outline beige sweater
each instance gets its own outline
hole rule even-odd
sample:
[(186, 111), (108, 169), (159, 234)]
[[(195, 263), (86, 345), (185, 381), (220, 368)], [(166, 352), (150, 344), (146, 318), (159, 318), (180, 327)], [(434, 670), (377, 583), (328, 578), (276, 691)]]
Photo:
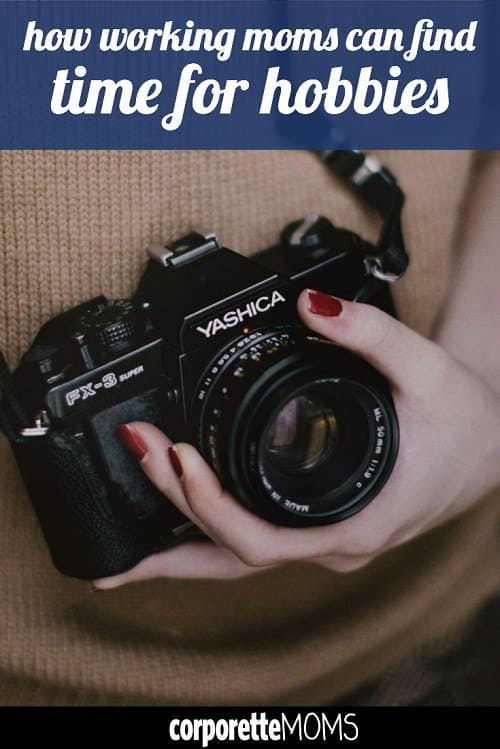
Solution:
[[(0, 438), (0, 704), (165, 704), (298, 703), (331, 702), (425, 643), (453, 631), (500, 584), (499, 503), (490, 497), (465, 516), (386, 555), (354, 574), (337, 575), (309, 564), (288, 565), (247, 579), (225, 582), (158, 580), (96, 595), (84, 583), (62, 577), (54, 569), (5, 439)], [(0, 152), (0, 343), (13, 365), (43, 321), (66, 307), (101, 292), (117, 297), (132, 291), (144, 261), (143, 249), (148, 243), (173, 238), (194, 225), (216, 231), (226, 244), (248, 254), (271, 244), (285, 223), (310, 211), (323, 212), (342, 226), (376, 237), (377, 221), (306, 152)], [(452, 266), (453, 238), (473, 160), (469, 153), (393, 152), (381, 156), (397, 175), (408, 195), (404, 224), (413, 266), (395, 291), (403, 321), (428, 335), (443, 302)]]

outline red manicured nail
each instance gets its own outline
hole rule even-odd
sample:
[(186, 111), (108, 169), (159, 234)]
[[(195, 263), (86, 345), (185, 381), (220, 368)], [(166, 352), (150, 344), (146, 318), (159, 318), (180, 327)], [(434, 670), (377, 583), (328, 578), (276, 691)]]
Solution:
[(341, 301), (336, 298), (321, 292), (313, 290), (308, 290), (309, 306), (309, 310), (314, 314), (329, 317), (334, 317), (340, 315), (343, 309)]
[(119, 438), (127, 449), (138, 461), (142, 461), (146, 455), (148, 450), (146, 445), (136, 429), (127, 424), (121, 424), (116, 429)]
[(183, 477), (183, 471), (181, 463), (177, 452), (173, 446), (169, 446), (168, 450), (170, 461), (173, 469), (179, 479)]

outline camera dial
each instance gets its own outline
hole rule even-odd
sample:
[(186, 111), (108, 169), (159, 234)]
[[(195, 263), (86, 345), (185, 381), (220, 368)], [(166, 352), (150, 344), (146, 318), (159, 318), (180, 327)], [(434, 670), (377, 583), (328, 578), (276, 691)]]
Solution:
[(82, 333), (104, 348), (110, 348), (121, 347), (133, 341), (140, 329), (140, 325), (136, 307), (129, 300), (104, 301), (97, 309), (84, 313), (79, 320)]

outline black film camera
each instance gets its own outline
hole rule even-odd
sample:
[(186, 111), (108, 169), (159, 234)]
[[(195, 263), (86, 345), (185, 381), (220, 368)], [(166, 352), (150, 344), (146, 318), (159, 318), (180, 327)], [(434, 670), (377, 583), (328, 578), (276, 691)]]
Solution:
[(1, 380), (3, 392), (2, 427), (9, 437), (56, 566), (63, 573), (89, 580), (126, 571), (147, 555), (200, 534), (152, 485), (116, 437), (117, 425), (141, 419), (156, 424), (175, 441), (189, 441), (199, 449), (235, 497), (254, 512), (280, 525), (305, 526), (337, 522), (360, 510), (379, 492), (394, 466), (398, 444), (398, 425), (389, 389), (382, 376), (360, 358), (315, 336), (300, 323), (295, 306), (300, 291), (307, 287), (375, 305), (394, 315), (388, 280), (394, 273), (383, 268), (398, 256), (390, 242), (380, 250), (349, 231), (335, 228), (324, 217), (310, 216), (285, 228), (278, 245), (247, 259), (220, 245), (215, 236), (192, 233), (169, 245), (150, 248), (150, 259), (133, 300), (109, 301), (100, 296), (60, 315), (44, 325), (12, 376), (4, 370)]

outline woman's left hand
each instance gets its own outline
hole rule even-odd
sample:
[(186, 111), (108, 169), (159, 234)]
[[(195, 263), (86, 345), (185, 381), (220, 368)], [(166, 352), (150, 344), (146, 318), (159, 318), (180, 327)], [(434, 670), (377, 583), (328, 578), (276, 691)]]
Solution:
[(336, 525), (297, 529), (276, 526), (249, 512), (222, 488), (214, 472), (190, 444), (176, 444), (173, 450), (167, 437), (150, 424), (133, 423), (120, 431), (139, 459), (144, 472), (161, 491), (212, 540), (188, 543), (145, 559), (127, 573), (95, 582), (95, 589), (108, 589), (133, 581), (163, 576), (179, 578), (236, 578), (291, 560), (308, 560), (342, 573), (366, 565), (371, 559), (462, 512), (498, 483), (500, 476), (500, 401), (484, 384), (438, 346), (372, 306), (338, 300), (316, 292), (303, 292), (299, 300), (299, 311), (305, 325), (322, 336), (361, 355), (390, 380), (400, 425), (400, 452), (393, 472), (379, 495), (358, 514)]

